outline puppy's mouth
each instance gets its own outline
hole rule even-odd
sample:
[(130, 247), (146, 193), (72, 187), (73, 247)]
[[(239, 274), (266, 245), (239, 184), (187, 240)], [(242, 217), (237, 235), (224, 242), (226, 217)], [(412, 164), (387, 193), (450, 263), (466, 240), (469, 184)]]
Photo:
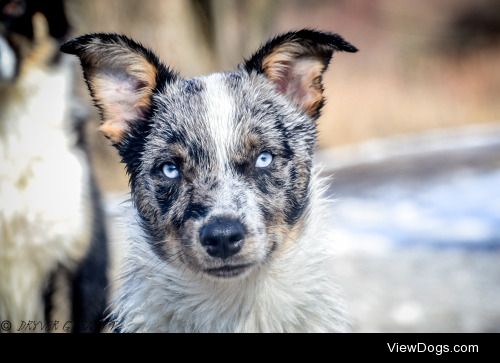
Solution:
[(207, 269), (203, 270), (208, 274), (212, 276), (223, 278), (227, 278), (239, 276), (249, 269), (252, 265), (253, 264), (241, 264), (239, 265), (225, 265), (221, 267)]

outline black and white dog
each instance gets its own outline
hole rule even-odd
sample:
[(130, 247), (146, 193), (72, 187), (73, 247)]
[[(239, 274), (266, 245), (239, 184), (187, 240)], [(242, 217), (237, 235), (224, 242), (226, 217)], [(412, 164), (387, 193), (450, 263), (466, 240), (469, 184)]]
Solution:
[(50, 330), (99, 331), (106, 304), (106, 270), (107, 260), (106, 231), (97, 188), (94, 182), (80, 128), (83, 124), (75, 122), (72, 110), (72, 63), (62, 57), (58, 50), (59, 44), (69, 31), (63, 1), (0, 0), (0, 318), (3, 331), (45, 331)]
[(134, 212), (129, 250), (123, 273), (123, 282), (113, 307), (113, 316), (122, 332), (343, 332), (348, 328), (330, 271), (331, 242), (328, 231), (327, 204), (322, 195), (323, 185), (313, 167), (313, 156), (316, 144), (317, 120), (324, 101), (322, 78), (334, 51), (356, 52), (355, 48), (338, 35), (310, 30), (301, 30), (281, 35), (271, 40), (235, 70), (192, 79), (184, 79), (161, 63), (151, 51), (124, 36), (113, 34), (88, 34), (64, 44), (61, 51), (79, 56), (90, 92), (102, 116), (101, 130), (117, 148), (129, 172)]

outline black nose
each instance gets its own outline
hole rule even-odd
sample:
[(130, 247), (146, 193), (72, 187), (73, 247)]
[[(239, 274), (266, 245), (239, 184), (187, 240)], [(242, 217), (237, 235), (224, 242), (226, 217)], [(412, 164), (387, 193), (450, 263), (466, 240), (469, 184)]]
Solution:
[(236, 220), (225, 218), (218, 218), (203, 226), (200, 231), (200, 241), (210, 256), (225, 259), (232, 256), (240, 251), (244, 241), (245, 230), (243, 224)]

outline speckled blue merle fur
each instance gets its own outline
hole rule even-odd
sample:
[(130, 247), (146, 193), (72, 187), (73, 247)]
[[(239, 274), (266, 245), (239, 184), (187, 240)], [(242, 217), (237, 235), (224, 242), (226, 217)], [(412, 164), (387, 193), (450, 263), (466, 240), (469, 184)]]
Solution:
[[(236, 281), (255, 278), (256, 274), (298, 244), (308, 227), (312, 207), (313, 161), (317, 132), (317, 120), (324, 102), (322, 78), (334, 51), (355, 52), (355, 48), (337, 35), (307, 29), (282, 35), (271, 40), (233, 71), (186, 79), (164, 66), (152, 52), (126, 37), (112, 34), (90, 34), (67, 43), (62, 50), (80, 57), (88, 86), (103, 119), (102, 130), (117, 148), (129, 173), (132, 196), (138, 228), (137, 239), (143, 240), (140, 249), (148, 248), (158, 261), (179, 274), (191, 274), (207, 284), (232, 284)], [(189, 324), (177, 329), (165, 322), (165, 330), (205, 330)], [(135, 282), (141, 267), (135, 266), (127, 271)], [(212, 330), (239, 330), (228, 328), (217, 329)]]

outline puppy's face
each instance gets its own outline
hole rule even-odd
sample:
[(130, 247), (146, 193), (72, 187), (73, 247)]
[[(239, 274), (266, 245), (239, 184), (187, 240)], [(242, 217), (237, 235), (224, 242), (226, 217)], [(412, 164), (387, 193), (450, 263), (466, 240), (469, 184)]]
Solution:
[(283, 35), (272, 40), (235, 71), (187, 80), (180, 77), (161, 64), (153, 53), (125, 37), (106, 34), (87, 35), (68, 43), (61, 49), (80, 57), (88, 85), (103, 118), (102, 130), (113, 142), (122, 156), (130, 175), (133, 198), (145, 232), (155, 252), (166, 261), (216, 278), (239, 276), (272, 259), (275, 252), (293, 243), (300, 232), (308, 204), (309, 182), (316, 137), (316, 121), (323, 101), (321, 79), (334, 50), (356, 51), (337, 35), (304, 30)]
[[(26, 59), (33, 56), (33, 61), (44, 62), (48, 61), (47, 56), (40, 56), (36, 57), (32, 54), (37, 52), (37, 48), (43, 46), (40, 41), (42, 37), (48, 37), (58, 40), (62, 39), (68, 31), (69, 27), (64, 10), (64, 0), (58, 0), (43, 1), (37, 0), (0, 0), (0, 84), (14, 81), (20, 73)], [(53, 57), (55, 52), (53, 50), (51, 56)]]
[(192, 268), (209, 274), (225, 276), (239, 273), (249, 267), (263, 262), (300, 227), (298, 223), (306, 208), (310, 169), (316, 131), (313, 123), (259, 77), (242, 71), (189, 80), (180, 80), (153, 97), (156, 110), (151, 116), (154, 125), (145, 139), (137, 169), (133, 171), (133, 187), (136, 204), (155, 240), (155, 249), (166, 258), (173, 256)]

